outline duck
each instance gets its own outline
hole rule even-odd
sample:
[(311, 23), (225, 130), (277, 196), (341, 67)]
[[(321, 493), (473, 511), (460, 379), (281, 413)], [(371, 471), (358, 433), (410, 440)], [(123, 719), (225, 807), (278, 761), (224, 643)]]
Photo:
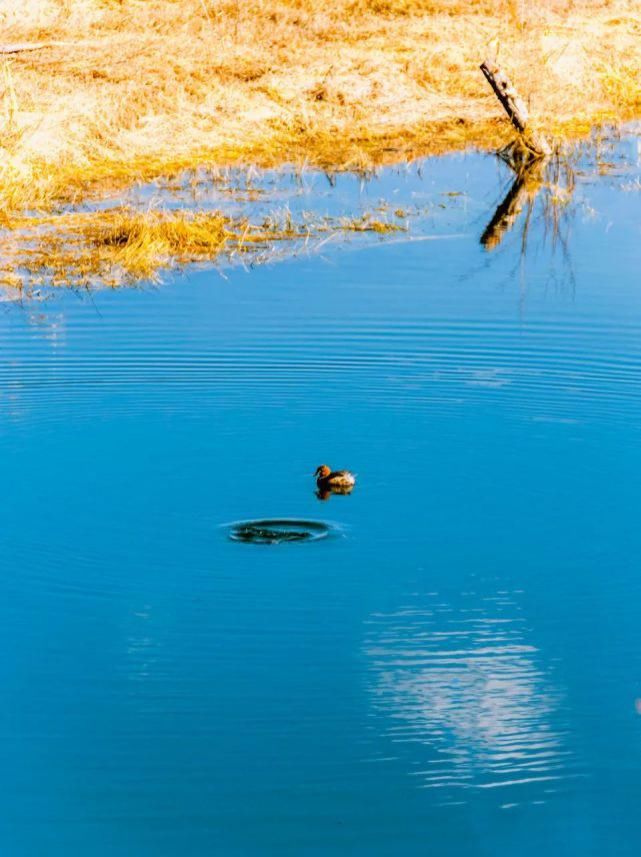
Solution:
[(321, 493), (329, 492), (340, 493), (349, 493), (354, 486), (356, 480), (354, 474), (347, 470), (342, 470), (332, 471), (329, 466), (322, 464), (316, 470), (314, 474), (318, 488)]

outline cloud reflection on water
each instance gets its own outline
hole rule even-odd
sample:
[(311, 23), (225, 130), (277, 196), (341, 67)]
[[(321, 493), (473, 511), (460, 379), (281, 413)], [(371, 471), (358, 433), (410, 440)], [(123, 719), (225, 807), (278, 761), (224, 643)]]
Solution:
[(537, 649), (527, 641), (528, 630), (514, 597), (504, 593), (483, 599), (467, 592), (455, 607), (433, 594), (424, 604), (388, 614), (373, 614), (368, 623), (365, 650), (371, 665), (370, 690), (376, 715), (385, 718), (384, 732), (395, 745), (409, 744), (412, 770), (422, 788), (466, 788), (487, 789), (500, 788), (501, 800), (517, 786), (528, 786), (528, 793), (516, 799), (538, 800), (555, 782), (569, 775), (570, 753), (565, 742), (561, 695), (549, 670), (541, 666)]

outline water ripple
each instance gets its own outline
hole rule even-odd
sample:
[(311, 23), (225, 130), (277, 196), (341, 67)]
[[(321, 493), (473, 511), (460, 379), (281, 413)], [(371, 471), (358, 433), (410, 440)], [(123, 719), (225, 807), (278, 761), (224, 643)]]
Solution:
[(333, 527), (323, 522), (317, 521), (294, 519), (261, 519), (236, 522), (225, 527), (231, 540), (238, 542), (252, 544), (270, 545), (286, 543), (316, 541), (326, 538), (332, 533)]
[[(638, 324), (615, 329), (607, 319), (584, 326), (581, 319), (523, 325), (489, 318), (483, 323), (467, 319), (456, 321), (361, 318), (335, 319), (331, 324), (314, 314), (295, 313), (285, 322), (279, 314), (259, 326), (245, 318), (233, 337), (221, 327), (212, 343), (197, 331), (189, 343), (176, 334), (166, 336), (163, 325), (144, 327), (142, 339), (130, 336), (130, 325), (118, 316), (108, 321), (109, 347), (87, 340), (73, 326), (62, 339), (33, 342), (33, 331), (8, 327), (0, 354), (0, 411), (18, 419), (21, 409), (43, 408), (51, 420), (59, 406), (61, 419), (81, 396), (90, 414), (94, 400), (109, 393), (113, 409), (140, 408), (141, 396), (124, 401), (130, 391), (145, 389), (146, 408), (165, 408), (169, 399), (180, 408), (178, 390), (218, 404), (222, 395), (226, 404), (250, 405), (259, 398), (262, 407), (283, 404), (322, 413), (333, 395), (349, 395), (352, 404), (418, 411), (429, 401), (445, 412), (490, 403), (500, 403), (507, 413), (534, 420), (638, 420), (639, 412), (638, 390), (641, 383), (641, 354)], [(320, 384), (327, 394), (324, 398), (307, 393)], [(105, 334), (104, 323), (96, 319), (96, 327)]]

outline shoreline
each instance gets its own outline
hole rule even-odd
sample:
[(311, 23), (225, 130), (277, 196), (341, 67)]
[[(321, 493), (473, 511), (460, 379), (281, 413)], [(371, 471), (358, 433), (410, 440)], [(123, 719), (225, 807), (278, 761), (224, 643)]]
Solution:
[(258, 0), (244, 4), (191, 0), (181, 3), (181, 21), (168, 0), (113, 5), (88, 0), (8, 1), (3, 17), (5, 43), (43, 44), (43, 48), (2, 56), (0, 208), (6, 213), (53, 209), (58, 203), (78, 203), (134, 184), (205, 166), (312, 167), (328, 170), (361, 170), (467, 149), (493, 150), (512, 139), (512, 131), (478, 67), (487, 54), (496, 56), (528, 102), (535, 127), (562, 143), (585, 139), (595, 127), (621, 124), (641, 115), (641, 12), (628, 0), (584, 4), (556, 3), (541, 11), (533, 3), (487, 0), (473, 6), (454, 0), (313, 0), (278, 0), (267, 8)]

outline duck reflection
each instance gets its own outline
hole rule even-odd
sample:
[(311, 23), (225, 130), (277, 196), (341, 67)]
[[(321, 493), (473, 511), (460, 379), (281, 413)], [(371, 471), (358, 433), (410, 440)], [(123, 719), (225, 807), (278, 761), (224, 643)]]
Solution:
[(322, 501), (326, 501), (333, 495), (348, 495), (352, 493), (354, 486), (319, 486), (315, 492), (317, 498)]
[(370, 617), (365, 649), (371, 665), (371, 693), (375, 712), (385, 718), (384, 735), (412, 754), (409, 763), (425, 788), (500, 788), (501, 800), (520, 801), (512, 792), (527, 787), (529, 799), (541, 797), (554, 781), (567, 775), (567, 752), (564, 748), (561, 695), (551, 682), (551, 676), (538, 665), (538, 651), (524, 639), (526, 631), (516, 603), (500, 595), (479, 603), (477, 596), (467, 595), (454, 607), (434, 597), (433, 603)]

